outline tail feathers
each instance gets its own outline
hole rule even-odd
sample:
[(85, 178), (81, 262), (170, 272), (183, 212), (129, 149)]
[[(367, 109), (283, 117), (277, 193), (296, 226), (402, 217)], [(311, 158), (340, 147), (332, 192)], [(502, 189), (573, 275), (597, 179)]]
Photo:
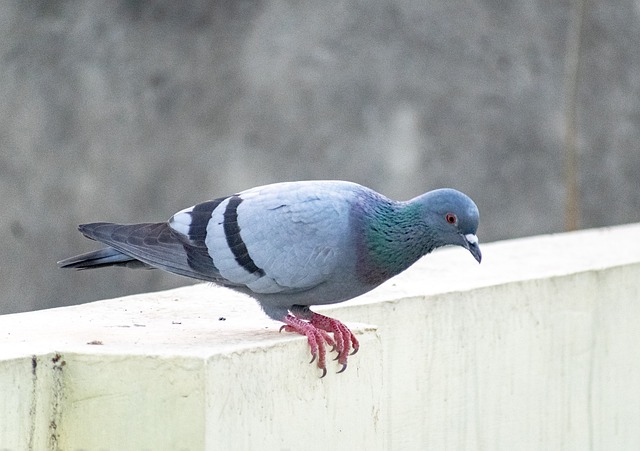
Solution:
[(108, 247), (102, 249), (86, 253), (59, 261), (58, 264), (60, 268), (91, 269), (112, 266), (118, 266), (130, 268), (144, 268), (151, 269), (152, 267), (140, 261), (120, 252), (113, 248)]
[(66, 268), (88, 269), (109, 266), (122, 266), (136, 268), (158, 268), (177, 274), (198, 279), (225, 284), (227, 282), (219, 273), (214, 265), (206, 247), (193, 246), (186, 238), (177, 233), (166, 223), (146, 223), (126, 225), (110, 223), (93, 223), (80, 225), (79, 229), (86, 237), (100, 242), (109, 247), (63, 260), (58, 263), (61, 267)]

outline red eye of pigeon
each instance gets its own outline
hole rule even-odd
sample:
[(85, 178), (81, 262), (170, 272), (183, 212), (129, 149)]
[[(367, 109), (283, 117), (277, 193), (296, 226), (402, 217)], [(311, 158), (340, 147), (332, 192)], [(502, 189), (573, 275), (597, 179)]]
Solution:
[(454, 224), (457, 222), (457, 218), (454, 214), (450, 213), (447, 213), (445, 217), (446, 221), (450, 224)]

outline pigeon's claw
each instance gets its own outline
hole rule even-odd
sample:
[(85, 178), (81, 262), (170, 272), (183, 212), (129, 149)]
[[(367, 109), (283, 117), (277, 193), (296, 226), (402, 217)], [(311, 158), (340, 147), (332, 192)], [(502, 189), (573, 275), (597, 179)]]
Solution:
[(338, 320), (322, 315), (313, 312), (309, 323), (324, 331), (332, 333), (336, 343), (335, 348), (338, 354), (336, 359), (343, 367), (338, 373), (342, 372), (346, 369), (347, 359), (352, 348), (355, 354), (359, 347), (359, 343), (355, 336), (348, 328), (348, 327)]
[[(332, 346), (331, 352), (336, 351), (337, 355), (335, 359), (342, 367), (337, 373), (341, 373), (345, 371), (347, 367), (347, 360), (348, 356), (356, 353), (359, 348), (359, 343), (354, 334), (340, 321), (315, 313), (309, 312), (311, 314), (307, 321), (289, 313), (284, 319), (285, 324), (280, 329), (280, 331), (295, 332), (306, 336), (308, 341), (312, 358), (310, 364), (317, 360), (317, 365), (323, 372), (321, 377), (324, 377), (326, 373), (326, 346)], [(333, 333), (333, 338), (329, 335)]]
[(312, 357), (310, 363), (313, 363), (317, 358), (317, 365), (323, 372), (321, 378), (326, 375), (326, 345), (335, 347), (336, 343), (326, 331), (318, 328), (309, 322), (303, 320), (292, 315), (287, 315), (284, 320), (285, 324), (280, 329), (280, 331), (295, 332), (306, 336)]

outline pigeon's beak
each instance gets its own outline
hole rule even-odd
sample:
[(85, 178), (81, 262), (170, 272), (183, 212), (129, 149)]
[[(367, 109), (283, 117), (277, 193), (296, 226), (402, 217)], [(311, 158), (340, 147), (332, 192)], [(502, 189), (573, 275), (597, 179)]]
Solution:
[(465, 234), (464, 239), (466, 244), (464, 247), (471, 253), (478, 263), (480, 263), (482, 259), (482, 255), (480, 250), (477, 236), (474, 234)]

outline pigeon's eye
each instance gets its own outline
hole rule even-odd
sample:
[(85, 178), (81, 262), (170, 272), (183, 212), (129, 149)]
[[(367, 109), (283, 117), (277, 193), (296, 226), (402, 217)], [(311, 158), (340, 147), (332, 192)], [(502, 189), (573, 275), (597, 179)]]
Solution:
[(451, 213), (447, 213), (445, 216), (446, 221), (450, 224), (454, 224), (457, 222), (457, 218), (455, 214)]

